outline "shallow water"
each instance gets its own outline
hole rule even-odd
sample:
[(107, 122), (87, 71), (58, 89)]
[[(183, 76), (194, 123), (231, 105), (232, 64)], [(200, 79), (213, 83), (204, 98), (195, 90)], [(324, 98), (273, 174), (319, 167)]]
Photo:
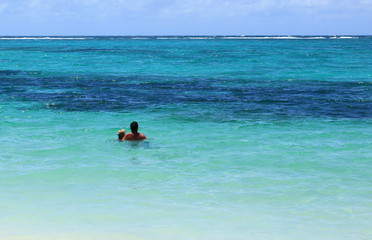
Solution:
[[(17, 39), (0, 41), (0, 213), (0, 237), (8, 239), (288, 239), (371, 239), (371, 158), (371, 136), (372, 40), (368, 38), (355, 39), (279, 40), (173, 39), (167, 40), (153, 39), (137, 40), (125, 38), (97, 38), (93, 39)], [(128, 127), (132, 120), (139, 121), (140, 129), (150, 139), (139, 143), (116, 142), (116, 130)]]

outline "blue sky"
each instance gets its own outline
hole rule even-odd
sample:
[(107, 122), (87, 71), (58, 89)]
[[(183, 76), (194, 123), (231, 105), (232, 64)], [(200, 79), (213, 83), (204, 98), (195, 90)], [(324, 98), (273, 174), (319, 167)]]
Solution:
[(372, 0), (172, 0), (33, 0), (0, 0), (0, 35), (157, 35), (296, 35), (315, 35), (319, 34), (340, 35), (356, 34), (367, 35), (372, 35)]

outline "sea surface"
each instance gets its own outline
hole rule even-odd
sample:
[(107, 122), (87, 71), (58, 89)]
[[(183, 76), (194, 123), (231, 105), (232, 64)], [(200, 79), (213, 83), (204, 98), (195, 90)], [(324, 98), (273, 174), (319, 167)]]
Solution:
[[(20, 37), (0, 37), (0, 239), (13, 240), (280, 240), (370, 240), (372, 236), (372, 36), (232, 36), (30, 37)], [(130, 132), (129, 124), (136, 120), (148, 140), (141, 142), (118, 142), (116, 132), (123, 128)]]

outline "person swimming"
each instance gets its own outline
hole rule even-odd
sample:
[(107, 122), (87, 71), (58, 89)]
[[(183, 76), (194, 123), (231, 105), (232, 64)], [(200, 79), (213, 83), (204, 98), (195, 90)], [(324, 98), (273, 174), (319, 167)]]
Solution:
[(118, 139), (119, 141), (123, 141), (126, 134), (125, 133), (125, 129), (120, 129), (117, 134), (118, 135)]
[(138, 132), (138, 123), (135, 121), (134, 121), (130, 124), (131, 132), (132, 133), (129, 133), (124, 136), (124, 140), (132, 141), (137, 140), (142, 140), (147, 139), (145, 135), (141, 133)]

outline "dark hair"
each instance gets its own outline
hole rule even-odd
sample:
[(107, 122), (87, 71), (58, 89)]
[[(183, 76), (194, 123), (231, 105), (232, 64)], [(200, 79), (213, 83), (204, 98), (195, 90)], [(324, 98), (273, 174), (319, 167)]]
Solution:
[(133, 121), (130, 125), (130, 126), (132, 133), (138, 133), (138, 123), (135, 121)]

